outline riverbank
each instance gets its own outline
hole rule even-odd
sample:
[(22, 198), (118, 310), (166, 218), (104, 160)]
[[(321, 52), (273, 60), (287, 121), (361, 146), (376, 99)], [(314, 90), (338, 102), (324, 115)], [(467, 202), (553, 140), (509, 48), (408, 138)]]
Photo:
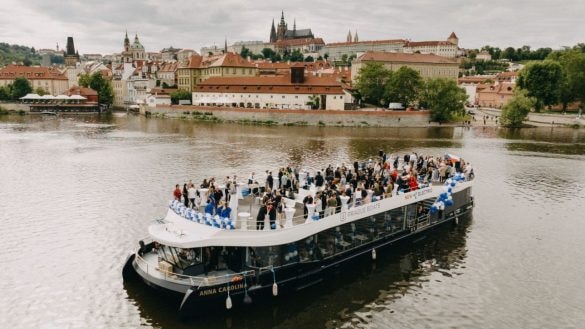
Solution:
[[(585, 118), (577, 119), (577, 115), (573, 114), (542, 113), (530, 112), (525, 122), (526, 124), (539, 127), (585, 127)], [(501, 115), (501, 110), (492, 108), (482, 108), (478, 109), (474, 109), (475, 113), (475, 120), (472, 124), (479, 126), (494, 126), (499, 124), (499, 119)], [(483, 119), (485, 115), (486, 117), (485, 124)]]
[(171, 106), (167, 107), (148, 108), (140, 111), (143, 115), (155, 117), (175, 118), (185, 120), (234, 123), (256, 125), (311, 126), (367, 127), (414, 127), (447, 126), (434, 122), (430, 122), (430, 115), (428, 111), (415, 111), (411, 112), (401, 111), (390, 111), (378, 109), (350, 111), (326, 110), (246, 109), (191, 106)]

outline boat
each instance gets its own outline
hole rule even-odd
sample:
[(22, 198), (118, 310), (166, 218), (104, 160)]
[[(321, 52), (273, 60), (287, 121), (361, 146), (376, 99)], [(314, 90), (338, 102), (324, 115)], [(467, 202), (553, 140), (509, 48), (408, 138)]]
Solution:
[[(453, 169), (450, 175), (429, 181), (419, 177), (419, 186), (401, 191), (396, 187), (388, 197), (376, 197), (369, 193), (364, 200), (342, 194), (340, 207), (325, 214), (315, 211), (313, 204), (304, 204), (307, 195), (314, 195), (320, 190), (306, 173), (299, 173), (299, 187), (296, 194), (283, 197), (285, 219), (280, 222), (270, 222), (268, 216), (262, 221), (253, 216), (259, 207), (261, 187), (252, 180), (247, 184), (237, 184), (236, 191), (229, 200), (230, 207), (237, 210), (228, 216), (222, 217), (188, 208), (179, 200), (170, 201), (165, 218), (154, 220), (148, 228), (148, 237), (140, 240), (136, 249), (129, 253), (122, 271), (124, 281), (139, 279), (155, 290), (176, 296), (178, 313), (182, 316), (204, 315), (210, 310), (231, 309), (307, 289), (319, 284), (341, 268), (348, 268), (359, 260), (370, 259), (375, 263), (380, 253), (390, 253), (400, 245), (420, 241), (439, 227), (456, 224), (471, 217), (474, 201), (472, 194), (474, 174), (462, 167), (459, 156), (445, 155), (445, 164)], [(209, 208), (203, 200), (200, 209)], [(198, 192), (208, 192), (205, 187)]]

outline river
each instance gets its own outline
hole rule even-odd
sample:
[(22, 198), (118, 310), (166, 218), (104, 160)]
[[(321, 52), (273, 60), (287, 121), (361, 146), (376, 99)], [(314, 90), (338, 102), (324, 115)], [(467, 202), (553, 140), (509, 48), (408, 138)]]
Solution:
[[(579, 328), (585, 323), (585, 214), (585, 130), (538, 128), (512, 131), (494, 128), (384, 128), (266, 127), (199, 123), (116, 114), (104, 117), (86, 116), (8, 116), (0, 117), (0, 282), (0, 328), (119, 328), (123, 327), (202, 328)], [(145, 234), (148, 223), (164, 215), (175, 184), (211, 176), (220, 177), (236, 174), (243, 178), (252, 171), (261, 172), (287, 164), (313, 169), (375, 155), (382, 148), (388, 153), (458, 154), (472, 163), (477, 176), (473, 192), (477, 204), (471, 222), (438, 233), (436, 239), (380, 257), (375, 264), (368, 263), (309, 291), (243, 312), (237, 311), (179, 322), (174, 307), (139, 284), (123, 284), (120, 270), (128, 253)]]

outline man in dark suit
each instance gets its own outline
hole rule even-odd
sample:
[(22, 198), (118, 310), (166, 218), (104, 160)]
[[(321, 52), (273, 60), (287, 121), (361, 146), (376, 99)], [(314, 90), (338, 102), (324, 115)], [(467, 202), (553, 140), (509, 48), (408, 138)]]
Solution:
[(264, 224), (265, 216), (266, 216), (268, 212), (267, 207), (266, 205), (262, 205), (259, 210), (257, 217), (257, 230), (263, 230), (264, 228)]

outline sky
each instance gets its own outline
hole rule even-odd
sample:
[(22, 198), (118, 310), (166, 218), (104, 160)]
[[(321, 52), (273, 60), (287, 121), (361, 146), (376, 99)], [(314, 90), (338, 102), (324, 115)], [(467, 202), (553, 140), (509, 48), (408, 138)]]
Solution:
[(272, 19), (278, 24), (282, 9), (291, 30), (295, 18), (297, 28), (311, 28), (314, 35), (323, 38), (326, 43), (345, 41), (349, 29), (353, 33), (357, 30), (360, 40), (409, 39), (414, 41), (445, 40), (453, 30), (459, 38), (459, 46), (463, 48), (480, 48), (486, 44), (503, 48), (510, 46), (517, 48), (527, 44), (534, 49), (541, 47), (559, 48), (585, 42), (585, 0), (544, 1), (540, 0), (376, 0), (346, 1), (322, 0), (318, 1), (300, 0), (293, 1), (267, 0), (242, 1), (228, 0), (203, 1), (190, 0), (2, 0), (0, 27), (0, 42), (43, 48), (55, 48), (58, 42), (61, 49), (65, 48), (67, 36), (72, 36), (79, 54), (94, 53), (108, 54), (121, 51), (126, 29), (131, 39), (137, 34), (147, 51), (159, 51), (164, 47), (187, 48), (199, 51), (202, 46), (214, 45), (223, 46), (225, 37), (229, 42), (255, 40), (268, 41)]

